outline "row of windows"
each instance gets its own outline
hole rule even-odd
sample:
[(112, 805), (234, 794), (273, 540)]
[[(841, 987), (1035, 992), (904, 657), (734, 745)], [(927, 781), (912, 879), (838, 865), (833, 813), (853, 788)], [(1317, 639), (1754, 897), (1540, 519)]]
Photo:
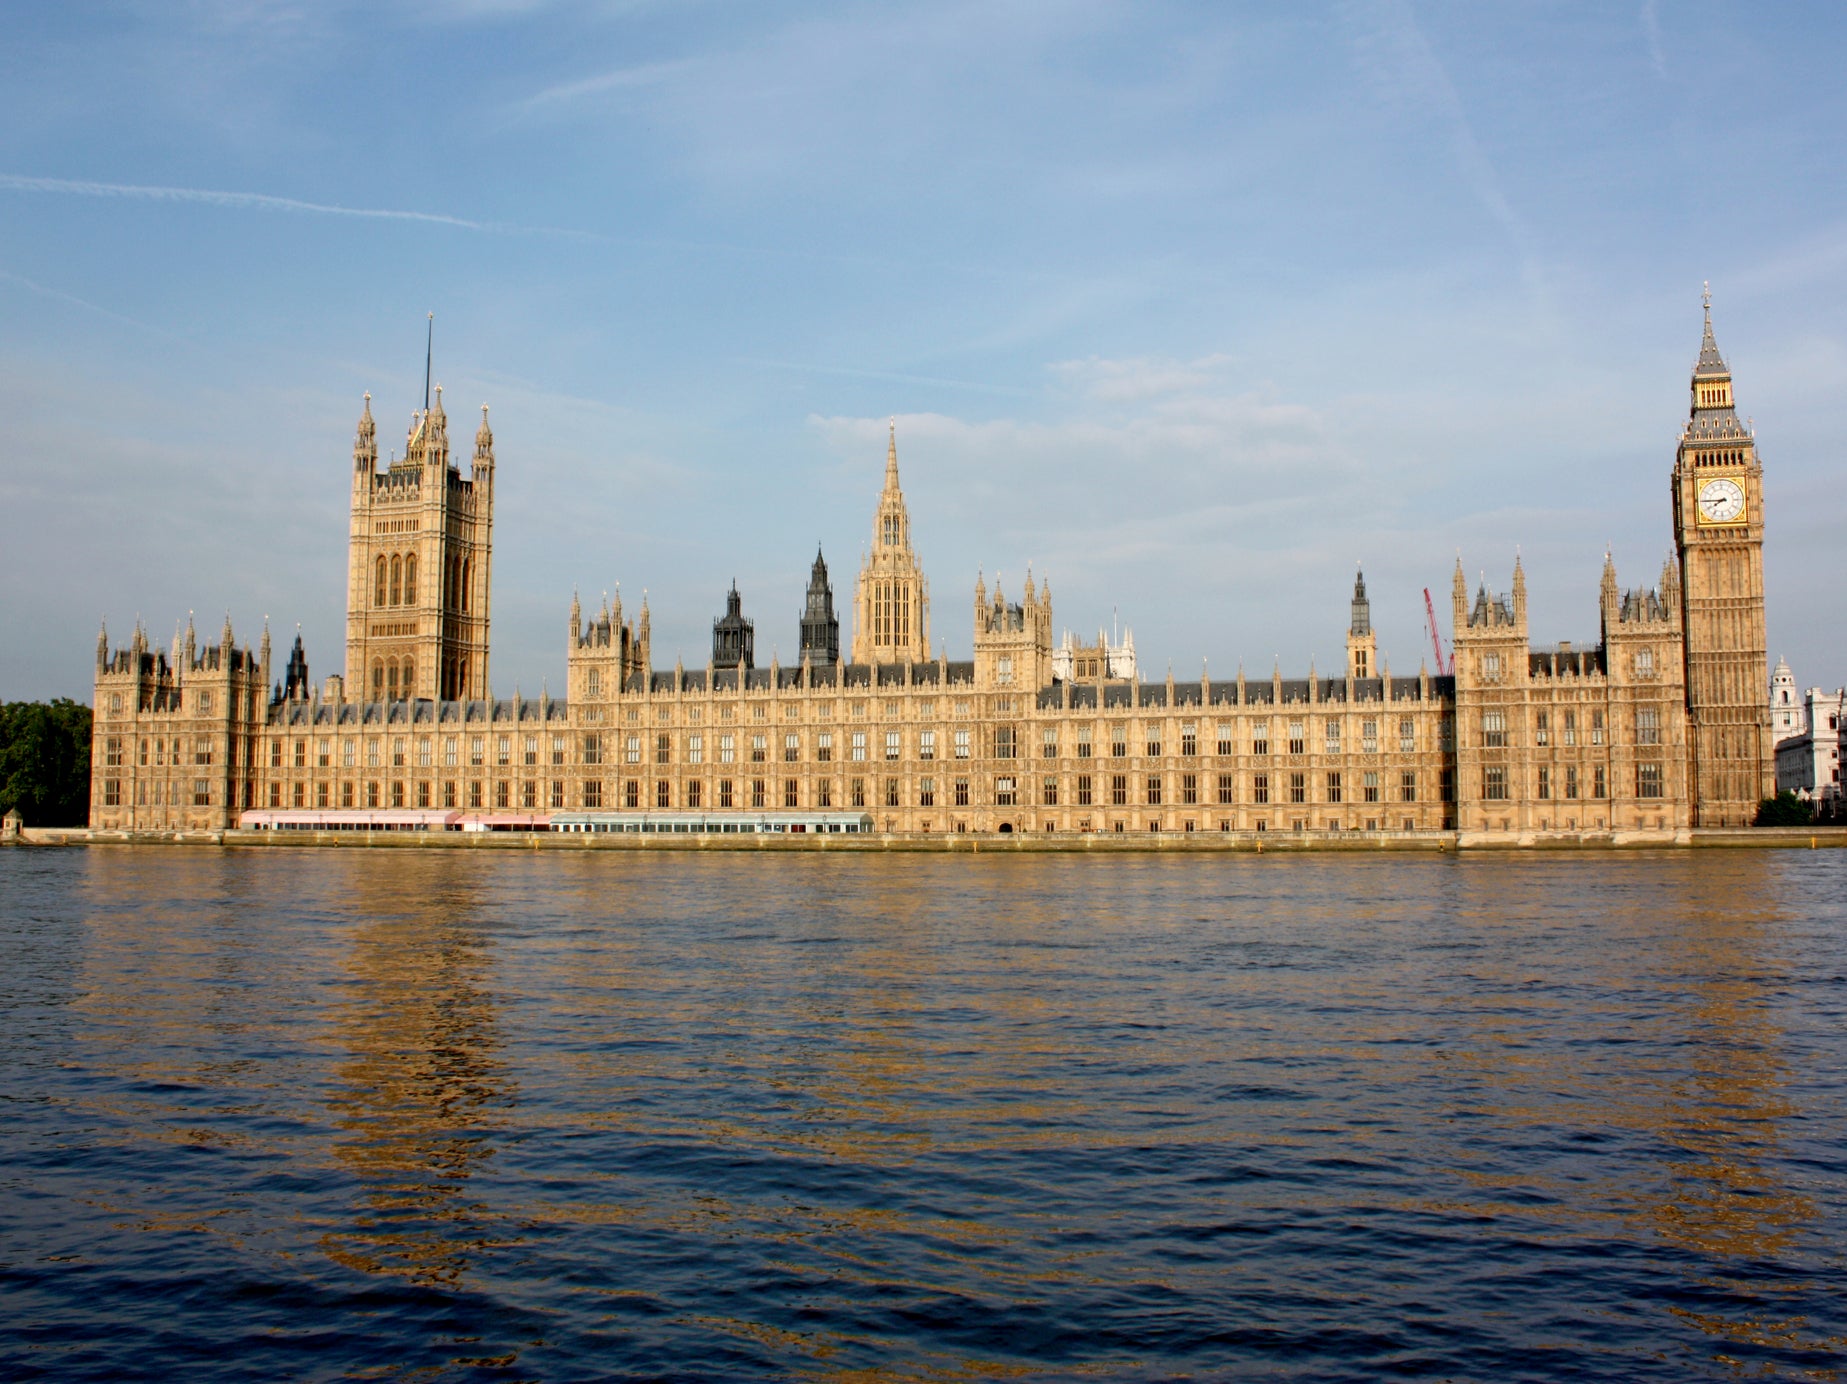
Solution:
[[(200, 766), (213, 765), (216, 753), (214, 739), (206, 736), (173, 737), (170, 741), (165, 737), (140, 738), (136, 754), (139, 766), (166, 766), (170, 762), (175, 766), (188, 762)], [(122, 767), (125, 762), (124, 739), (118, 736), (108, 736), (104, 743), (104, 767)]]
[[(755, 778), (735, 781), (727, 776), (710, 785), (696, 780), (680, 785), (681, 803), (674, 803), (675, 785), (665, 778), (649, 783), (631, 777), (611, 785), (608, 802), (602, 780), (578, 784), (579, 807), (594, 809), (619, 805), (625, 808), (802, 807), (802, 780)], [(292, 784), (286, 793), (280, 782), (269, 784), (269, 807), (332, 807), (337, 792), (339, 808), (415, 807), (459, 808), (464, 791), (471, 810), (487, 807), (488, 784), (397, 780), (390, 782)], [(1226, 806), (1238, 802), (1236, 775), (1177, 774), (1171, 785), (1165, 775), (1077, 775), (1072, 786), (1072, 805), (1196, 805), (1209, 801)], [(1278, 778), (1274, 798), (1270, 774), (1253, 774), (1249, 802), (1258, 805), (1271, 803), (1419, 801), (1417, 774), (1407, 771), (1395, 777), (1366, 771), (1351, 788), (1339, 772), (1330, 772), (1316, 785), (1302, 771)], [(904, 807), (905, 782), (895, 776), (876, 781), (854, 776), (841, 785), (825, 780), (810, 785), (814, 808), (883, 806)], [(493, 808), (566, 808), (567, 783), (559, 778), (548, 782), (492, 783)], [(994, 804), (1002, 807), (1031, 804), (1055, 808), (1060, 802), (1061, 780), (1002, 775), (994, 780)], [(944, 805), (970, 806), (972, 780), (958, 776), (939, 783), (933, 776), (914, 782), (915, 806), (937, 807), (940, 792)]]
[[(213, 785), (209, 779), (194, 779), (190, 784), (177, 780), (168, 783), (161, 781), (144, 781), (136, 783), (135, 806), (210, 807), (213, 801)], [(105, 807), (123, 807), (123, 786), (119, 777), (104, 778), (102, 789), (102, 802)]]
[[(681, 737), (680, 761), (689, 765), (738, 762), (801, 762), (804, 739), (799, 733), (692, 733)], [(490, 738), (494, 764), (561, 765), (569, 762), (570, 736), (555, 733), (467, 737), (468, 765), (479, 768), (488, 762)], [(815, 763), (828, 763), (839, 757), (851, 762), (904, 759), (904, 731), (811, 732)], [(674, 738), (664, 731), (647, 738), (638, 733), (607, 737), (609, 759), (629, 764), (674, 762)], [(966, 761), (974, 756), (974, 731), (966, 728), (915, 731), (915, 757), (922, 762), (947, 757)], [(990, 748), (996, 760), (1025, 757), (1018, 728), (1002, 726), (994, 729)], [(590, 765), (605, 763), (606, 741), (602, 733), (582, 733), (578, 738), (579, 763)], [(413, 738), (400, 736), (388, 740), (391, 765), (403, 768)], [(445, 768), (458, 766), (463, 737), (442, 737), (441, 751)], [(1058, 730), (1045, 727), (1038, 747), (1041, 758), (1059, 758)], [(314, 742), (314, 764), (331, 768), (335, 742), (323, 737)], [(418, 767), (431, 767), (434, 737), (413, 737)], [(1077, 759), (1097, 757), (1087, 728), (1080, 728), (1073, 747)], [(346, 737), (339, 742), (340, 767), (354, 767), (358, 741)], [(378, 767), (385, 749), (377, 737), (364, 740), (367, 767)], [(294, 767), (309, 766), (309, 739), (297, 738), (291, 743)], [(1407, 718), (1400, 729), (1400, 752), (1415, 752), (1415, 724)], [(1182, 730), (1180, 756), (1195, 757), (1200, 751), (1196, 731)], [(1360, 743), (1362, 753), (1377, 753), (1376, 723), (1368, 721)], [(1130, 746), (1122, 727), (1108, 746), (1111, 757), (1127, 757)], [(1251, 752), (1268, 755), (1271, 743), (1261, 722)], [(1164, 742), (1152, 737), (1136, 747), (1152, 757), (1162, 756)], [(271, 767), (284, 766), (284, 741), (271, 740)], [(1228, 726), (1216, 746), (1222, 756), (1236, 753)], [(1329, 730), (1325, 742), (1328, 753), (1342, 752), (1338, 728)], [(1304, 736), (1291, 734), (1290, 753), (1304, 753)]]
[[(1646, 707), (1636, 709), (1633, 719), (1634, 743), (1638, 745), (1658, 745), (1662, 743), (1662, 723), (1659, 708)], [(1483, 712), (1481, 736), (1483, 748), (1504, 748), (1512, 743), (1505, 713), (1496, 709)], [(1579, 745), (1580, 730), (1577, 712), (1568, 710), (1559, 714), (1558, 744), (1567, 747)], [(1584, 728), (1585, 744), (1600, 746), (1606, 742), (1605, 714), (1600, 710), (1589, 711), (1587, 724)], [(1534, 739), (1537, 747), (1548, 747), (1553, 741), (1552, 713), (1537, 710), (1534, 714)]]
[[(415, 552), (378, 557), (375, 564), (374, 605), (379, 608), (415, 605), (418, 599), (418, 559)], [(472, 575), (472, 560), (455, 554), (445, 562), (443, 604), (446, 609), (464, 611), (469, 609)]]
[[(1607, 767), (1600, 764), (1590, 767), (1582, 778), (1578, 765), (1562, 765), (1562, 772), (1556, 772), (1552, 766), (1539, 766), (1537, 770), (1537, 798), (1551, 801), (1555, 796), (1570, 800), (1584, 796), (1595, 800), (1609, 797)], [(1658, 763), (1643, 763), (1635, 766), (1635, 797), (1655, 800), (1664, 796), (1663, 766)], [(1506, 766), (1484, 766), (1481, 797), (1491, 801), (1507, 801), (1510, 796), (1510, 777)]]

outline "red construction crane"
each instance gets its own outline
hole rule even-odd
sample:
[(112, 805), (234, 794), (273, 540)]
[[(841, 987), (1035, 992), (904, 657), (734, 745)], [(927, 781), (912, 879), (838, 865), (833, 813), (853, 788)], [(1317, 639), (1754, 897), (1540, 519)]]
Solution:
[(1429, 635), (1435, 656), (1437, 674), (1447, 677), (1453, 673), (1453, 663), (1446, 658), (1441, 641), (1433, 602), (1429, 591), (1426, 587), (1423, 592), (1426, 605)]

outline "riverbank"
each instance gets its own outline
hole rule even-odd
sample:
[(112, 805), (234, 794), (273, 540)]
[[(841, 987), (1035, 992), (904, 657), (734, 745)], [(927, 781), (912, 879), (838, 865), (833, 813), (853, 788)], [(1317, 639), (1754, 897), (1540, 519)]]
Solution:
[(988, 834), (665, 834), (639, 835), (551, 832), (298, 831), (130, 832), (66, 828), (26, 828), (16, 842), (23, 847), (121, 846), (199, 846), (260, 849), (295, 848), (474, 850), (1000, 853), (1182, 853), (1411, 852), (1588, 850), (1653, 848), (1790, 849), (1847, 848), (1847, 826), (1711, 829), (1604, 833), (1426, 832), (1191, 832)]

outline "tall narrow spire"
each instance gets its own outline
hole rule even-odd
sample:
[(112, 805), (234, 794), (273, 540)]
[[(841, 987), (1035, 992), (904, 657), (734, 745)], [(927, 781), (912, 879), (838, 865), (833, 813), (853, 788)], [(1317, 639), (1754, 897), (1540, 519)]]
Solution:
[(427, 320), (426, 335), (426, 382), (424, 408), (426, 414), (430, 408), (431, 398), (431, 369), (433, 357), (433, 312), (429, 312)]
[(895, 416), (888, 421), (888, 452), (884, 486), (887, 492), (896, 492), (899, 488), (898, 470), (895, 440)]

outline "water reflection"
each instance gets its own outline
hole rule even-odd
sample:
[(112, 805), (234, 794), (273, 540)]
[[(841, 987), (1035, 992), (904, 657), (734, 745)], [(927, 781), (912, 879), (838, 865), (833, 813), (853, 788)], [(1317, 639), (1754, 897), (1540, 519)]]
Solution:
[(332, 1011), (332, 1037), (350, 1056), (336, 1068), (336, 1088), (330, 1100), (336, 1159), (359, 1181), (360, 1199), (350, 1225), (328, 1232), (322, 1245), (342, 1265), (426, 1285), (455, 1284), (482, 1252), (509, 1239), (505, 1223), (469, 1185), (492, 1157), (515, 1089), (504, 1063), (492, 992), (493, 946), (479, 918), (472, 875), (464, 869), (444, 877), (418, 861), (413, 882), (397, 871), (362, 869), (349, 872), (353, 913), (360, 917), (347, 942), (345, 997)]
[[(1779, 951), (1784, 930), (1773, 857), (1744, 852), (1732, 858), (1664, 858), (1618, 868), (1593, 940), (1581, 924), (1549, 920), (1544, 934), (1520, 938), (1534, 914), (1525, 892), (1554, 882), (1541, 865), (1479, 862), (1467, 872), (1458, 910), (1473, 934), (1471, 950), (1449, 977), (1445, 1007), (1460, 1023), (1439, 1048), (1455, 1170), (1481, 1194), (1479, 1213), (1549, 1219), (1564, 1236), (1641, 1234), (1677, 1251), (1691, 1274), (1671, 1311), (1716, 1338), (1796, 1348), (1805, 1322), (1776, 1310), (1782, 1285), (1761, 1270), (1814, 1236), (1822, 1212), (1792, 1181), (1780, 1125), (1799, 1112), (1783, 1091), (1790, 1071), (1775, 1004), (1788, 964)], [(1635, 1156), (1611, 1159), (1621, 1145)]]

